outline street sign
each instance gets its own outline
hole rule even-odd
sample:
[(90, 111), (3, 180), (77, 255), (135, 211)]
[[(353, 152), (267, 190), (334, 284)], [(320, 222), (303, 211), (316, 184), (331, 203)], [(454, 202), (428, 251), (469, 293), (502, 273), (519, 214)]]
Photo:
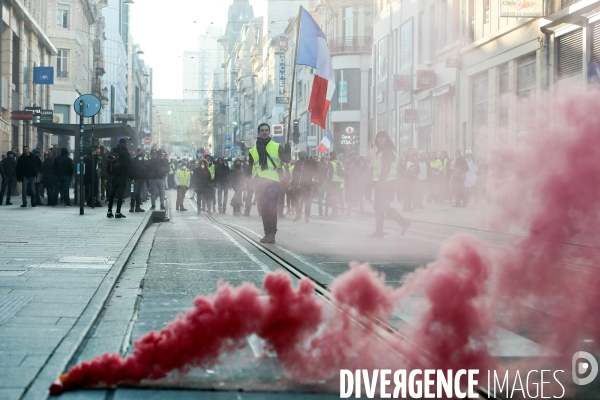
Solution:
[(307, 146), (317, 146), (317, 136), (307, 136)]
[(53, 123), (54, 121), (54, 111), (52, 110), (41, 110), (40, 121), (40, 123)]
[[(84, 117), (92, 117), (96, 115), (100, 111), (101, 107), (100, 100), (96, 96), (89, 94), (84, 95), (80, 96), (75, 100), (74, 105), (74, 109), (77, 114)], [(82, 112), (80, 109), (80, 101), (84, 102), (84, 109)]]
[(288, 104), (289, 102), (289, 97), (276, 97), (276, 104)]
[(273, 125), (273, 136), (279, 136), (283, 135), (283, 125), (279, 124), (275, 124), (277, 125)]
[(460, 68), (461, 64), (460, 59), (457, 57), (453, 57), (455, 58), (447, 58), (446, 61), (446, 67), (453, 68)]
[(416, 70), (417, 78), (417, 89), (427, 89), (435, 87), (435, 74), (433, 70)]
[(278, 48), (280, 51), (284, 51), (287, 49), (288, 45), (288, 41), (287, 37), (283, 36), (280, 36), (277, 43)]
[(236, 146), (232, 146), (231, 149), (231, 151), (232, 153), (237, 152), (237, 148)]
[(225, 140), (230, 141), (232, 137), (230, 135), (226, 135), (225, 138)]
[(144, 139), (144, 143), (145, 145), (149, 145), (153, 142), (152, 141), (151, 137), (145, 137)]
[(231, 150), (232, 145), (230, 143), (226, 143), (225, 145), (225, 149), (229, 150), (230, 148)]

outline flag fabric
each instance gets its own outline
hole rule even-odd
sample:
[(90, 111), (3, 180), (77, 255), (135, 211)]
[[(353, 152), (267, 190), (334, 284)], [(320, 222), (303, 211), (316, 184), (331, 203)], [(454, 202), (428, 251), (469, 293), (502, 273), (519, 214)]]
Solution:
[(306, 65), (316, 69), (308, 109), (311, 114), (311, 121), (325, 129), (326, 115), (335, 90), (335, 78), (327, 43), (327, 38), (317, 23), (303, 7), (301, 10), (300, 29), (298, 42), (297, 65)]
[(324, 137), (321, 142), (317, 147), (316, 150), (321, 153), (324, 153), (328, 151), (331, 146), (332, 142), (333, 144), (333, 139), (330, 131), (327, 131), (326, 135)]

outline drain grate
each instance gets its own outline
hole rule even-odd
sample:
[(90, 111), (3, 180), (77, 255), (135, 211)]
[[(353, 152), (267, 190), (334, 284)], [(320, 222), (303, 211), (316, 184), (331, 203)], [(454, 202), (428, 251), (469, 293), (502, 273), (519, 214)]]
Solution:
[(42, 264), (38, 266), (38, 268), (55, 269), (91, 269), (106, 270), (110, 269), (112, 265), (106, 264), (75, 264), (65, 263), (63, 264)]
[(6, 322), (20, 310), (26, 303), (30, 301), (34, 297), (18, 296), (4, 295), (0, 295), (0, 326)]
[(27, 272), (26, 270), (0, 270), (0, 276), (20, 276)]

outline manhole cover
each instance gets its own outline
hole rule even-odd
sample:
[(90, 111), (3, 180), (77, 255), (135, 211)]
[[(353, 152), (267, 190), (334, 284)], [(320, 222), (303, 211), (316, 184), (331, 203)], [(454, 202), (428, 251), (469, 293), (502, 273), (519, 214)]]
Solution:
[(30, 301), (33, 297), (18, 296), (4, 295), (0, 295), (0, 326), (6, 322), (20, 310), (26, 303)]
[(108, 270), (113, 265), (105, 264), (75, 264), (66, 263), (62, 264), (42, 264), (38, 266), (38, 268), (55, 269), (93, 269)]
[(91, 257), (71, 256), (64, 256), (66, 257), (61, 257), (58, 261), (58, 262), (65, 263), (77, 263), (81, 264), (98, 263), (106, 263), (108, 262), (110, 258), (108, 257)]
[(26, 270), (0, 270), (0, 276), (20, 276), (26, 272)]

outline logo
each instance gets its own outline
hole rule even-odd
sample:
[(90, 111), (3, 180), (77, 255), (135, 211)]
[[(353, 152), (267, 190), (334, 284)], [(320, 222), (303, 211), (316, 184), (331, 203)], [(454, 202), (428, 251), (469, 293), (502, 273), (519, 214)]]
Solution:
[[(580, 385), (586, 385), (590, 383), (595, 379), (598, 374), (598, 363), (596, 359), (589, 353), (582, 351), (578, 351), (573, 355), (572, 362), (572, 377), (575, 384)], [(588, 374), (587, 377), (582, 378), (578, 377)], [(583, 359), (587, 361), (583, 361)]]

